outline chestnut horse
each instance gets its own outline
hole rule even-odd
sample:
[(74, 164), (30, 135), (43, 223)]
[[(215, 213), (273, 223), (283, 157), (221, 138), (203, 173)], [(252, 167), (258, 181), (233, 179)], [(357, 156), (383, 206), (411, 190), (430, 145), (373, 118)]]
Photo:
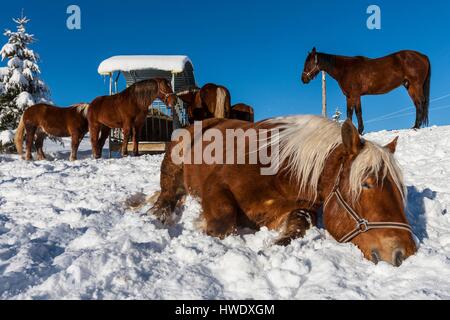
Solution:
[(241, 103), (233, 106), (232, 105), (230, 119), (234, 119), (239, 120), (250, 122), (254, 122), (254, 110), (251, 106)]
[(88, 111), (89, 131), (91, 136), (92, 150), (94, 158), (101, 158), (101, 153), (111, 128), (122, 128), (123, 132), (122, 155), (127, 157), (128, 153), (128, 144), (131, 132), (133, 143), (133, 152), (135, 156), (139, 156), (139, 137), (148, 114), (148, 110), (152, 103), (158, 98), (171, 109), (176, 106), (178, 101), (177, 97), (173, 92), (168, 79), (154, 79), (137, 82), (120, 93), (115, 95), (99, 97), (92, 102)]
[[(271, 139), (267, 139), (257, 149), (267, 148), (273, 152), (279, 145), (278, 171), (271, 175), (262, 175), (260, 170), (264, 167), (258, 159), (258, 164), (232, 164), (191, 164), (172, 160), (174, 154), (192, 155), (198, 149), (205, 151), (210, 145), (206, 138), (197, 148), (193, 139), (189, 140), (187, 150), (179, 147), (185, 144), (181, 140), (170, 145), (162, 165), (161, 182), (161, 193), (151, 212), (166, 224), (171, 223), (174, 212), (182, 202), (185, 195), (189, 194), (200, 199), (203, 210), (204, 229), (208, 235), (224, 238), (235, 233), (238, 227), (265, 227), (276, 230), (280, 230), (282, 234), (277, 244), (286, 245), (293, 239), (304, 236), (307, 229), (315, 225), (317, 220), (317, 211), (322, 207), (324, 224), (329, 233), (338, 241), (344, 243), (351, 242), (360, 248), (366, 258), (376, 263), (382, 260), (397, 266), (417, 251), (404, 210), (404, 203), (406, 195), (401, 172), (394, 157), (397, 139), (384, 147), (372, 142), (362, 140), (352, 122), (348, 120), (342, 125), (321, 117), (311, 116), (284, 117), (253, 124), (241, 121), (212, 119), (203, 122), (202, 132), (214, 131), (222, 134), (225, 147), (225, 135), (232, 129), (247, 132), (264, 129), (276, 130)], [(235, 157), (242, 151), (250, 157), (249, 145), (243, 150), (231, 150)], [(192, 136), (193, 126), (188, 129)]]
[(320, 71), (324, 71), (337, 81), (347, 99), (347, 118), (351, 120), (355, 109), (358, 120), (359, 133), (364, 133), (364, 126), (362, 114), (361, 96), (385, 94), (397, 88), (402, 85), (406, 88), (416, 107), (416, 120), (413, 128), (418, 129), (424, 125), (428, 125), (428, 119), (430, 96), (431, 64), (428, 57), (418, 52), (412, 51), (401, 51), (382, 58), (374, 59), (363, 57), (349, 57), (318, 53), (314, 47), (306, 60), (302, 77), (302, 82), (306, 84), (316, 77)]
[(44, 140), (47, 136), (62, 137), (72, 137), (70, 161), (77, 160), (77, 154), (80, 143), (88, 131), (87, 111), (89, 108), (89, 104), (77, 104), (67, 108), (58, 107), (46, 104), (37, 104), (26, 109), (21, 119), (15, 135), (15, 144), (19, 156), (23, 157), (23, 141), (24, 133), (26, 133), (26, 160), (32, 160), (32, 147), (34, 141), (37, 152), (38, 160), (44, 160), (45, 156), (43, 149)]
[(230, 93), (227, 88), (214, 84), (210, 83), (200, 88), (194, 88), (178, 93), (177, 96), (184, 102), (186, 109), (189, 121), (191, 124), (195, 121), (200, 121), (212, 118), (230, 118), (231, 100)]

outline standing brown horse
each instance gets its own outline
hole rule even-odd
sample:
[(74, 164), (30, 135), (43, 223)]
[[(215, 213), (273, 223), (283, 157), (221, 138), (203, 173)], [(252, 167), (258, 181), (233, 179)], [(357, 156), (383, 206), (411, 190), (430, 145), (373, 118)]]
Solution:
[(241, 103), (233, 106), (232, 105), (230, 119), (242, 120), (243, 121), (254, 122), (254, 110), (251, 106)]
[(122, 156), (128, 156), (128, 144), (131, 132), (133, 143), (133, 151), (135, 156), (139, 156), (139, 137), (148, 114), (148, 110), (152, 103), (158, 98), (165, 104), (172, 108), (177, 104), (178, 98), (173, 92), (169, 81), (165, 79), (151, 79), (138, 82), (129, 87), (121, 93), (111, 96), (105, 96), (96, 98), (90, 105), (88, 112), (89, 130), (91, 136), (92, 150), (94, 158), (101, 158), (101, 153), (111, 128), (122, 128), (123, 133)]
[(430, 98), (431, 64), (428, 57), (418, 52), (412, 51), (401, 51), (382, 58), (374, 59), (363, 57), (349, 57), (318, 53), (315, 47), (306, 59), (301, 81), (306, 84), (316, 77), (320, 71), (325, 71), (338, 82), (344, 94), (347, 98), (347, 117), (351, 120), (355, 109), (358, 120), (359, 133), (364, 133), (364, 125), (362, 115), (361, 96), (368, 95), (375, 95), (388, 93), (402, 85), (406, 88), (416, 107), (416, 118), (414, 129), (418, 129), (424, 125), (428, 125), (428, 113)]
[(23, 157), (23, 138), (26, 130), (26, 160), (32, 160), (32, 147), (35, 139), (35, 146), (37, 150), (38, 160), (44, 160), (45, 156), (43, 149), (44, 140), (48, 135), (56, 137), (71, 137), (72, 139), (70, 160), (73, 161), (77, 159), (77, 152), (80, 144), (85, 135), (88, 131), (88, 123), (86, 115), (89, 108), (89, 104), (80, 104), (74, 105), (68, 108), (63, 108), (45, 104), (38, 104), (28, 108), (24, 113), (16, 130), (15, 141), (16, 148), (19, 156)]
[[(193, 155), (198, 148), (203, 152), (210, 148), (211, 139), (201, 139), (200, 148), (195, 146), (192, 132), (194, 128), (190, 126), (191, 138), (184, 150), (185, 141), (173, 142), (170, 146), (162, 165), (161, 182), (161, 193), (152, 211), (162, 222), (169, 223), (176, 207), (188, 193), (200, 199), (203, 210), (204, 228), (207, 234), (223, 238), (236, 232), (236, 228), (241, 226), (266, 227), (283, 232), (278, 244), (286, 245), (293, 239), (300, 237), (316, 222), (316, 213), (322, 206), (325, 227), (334, 238), (343, 243), (351, 242), (358, 246), (367, 258), (375, 262), (382, 260), (397, 266), (417, 251), (404, 210), (405, 191), (400, 170), (394, 157), (397, 139), (384, 147), (368, 141), (363, 141), (351, 121), (347, 120), (342, 126), (325, 118), (313, 116), (295, 116), (286, 118), (279, 118), (254, 124), (233, 120), (212, 119), (203, 122), (202, 132), (206, 135), (209, 130), (222, 133), (224, 146), (227, 133), (233, 129), (244, 130), (249, 138), (251, 130), (278, 129), (271, 140), (267, 139), (258, 147), (260, 151), (267, 146), (273, 151), (279, 144), (278, 172), (273, 175), (261, 175), (262, 164), (249, 164), (249, 158), (245, 164), (190, 164), (186, 162), (179, 164), (172, 155)], [(251, 156), (249, 144), (245, 149), (225, 150), (237, 157), (241, 151)]]
[(202, 87), (201, 89), (197, 88), (193, 88), (189, 90), (178, 93), (178, 97), (183, 101), (186, 107), (189, 122), (200, 121), (212, 118), (217, 118), (221, 119), (230, 117), (231, 101), (230, 93), (227, 88), (215, 84), (209, 83)]

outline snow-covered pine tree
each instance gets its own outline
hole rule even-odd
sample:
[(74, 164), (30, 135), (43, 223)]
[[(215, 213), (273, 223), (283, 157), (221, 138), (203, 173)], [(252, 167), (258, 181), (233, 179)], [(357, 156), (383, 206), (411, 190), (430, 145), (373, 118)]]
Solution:
[(35, 41), (34, 35), (30, 34), (26, 32), (26, 25), (30, 20), (22, 14), (22, 18), (12, 19), (17, 25), (17, 31), (5, 30), (4, 35), (8, 38), (8, 42), (1, 49), (0, 54), (3, 62), (7, 58), (7, 66), (0, 69), (0, 130), (14, 129), (17, 125), (24, 110), (28, 107), (36, 103), (45, 102), (49, 102), (50, 93), (48, 88), (44, 82), (40, 79), (40, 70), (38, 64), (39, 56), (27, 47)]
[(337, 107), (335, 112), (333, 116), (332, 115), (332, 120), (336, 122), (340, 122), (341, 120), (342, 112), (340, 112), (339, 107)]

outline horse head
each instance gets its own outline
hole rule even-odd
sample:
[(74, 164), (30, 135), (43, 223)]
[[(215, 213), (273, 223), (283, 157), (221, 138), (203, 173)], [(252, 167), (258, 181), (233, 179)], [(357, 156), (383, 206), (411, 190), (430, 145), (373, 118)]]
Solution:
[(310, 53), (308, 55), (305, 62), (304, 68), (301, 79), (304, 84), (307, 84), (312, 80), (318, 75), (320, 71), (318, 59), (318, 55), (315, 46)]
[(397, 138), (386, 146), (382, 147), (369, 141), (363, 141), (351, 121), (347, 120), (342, 127), (342, 143), (330, 157), (324, 170), (323, 181), (326, 186), (322, 195), (325, 200), (324, 205), (324, 221), (326, 228), (334, 238), (343, 243), (351, 242), (360, 248), (366, 258), (376, 263), (382, 260), (398, 267), (408, 257), (414, 254), (417, 250), (405, 213), (405, 202), (406, 192), (403, 184), (401, 172), (394, 157), (397, 143)]
[(161, 79), (154, 79), (157, 81), (158, 87), (158, 91), (157, 95), (160, 100), (166, 105), (171, 108), (173, 108), (177, 105), (178, 101), (178, 98), (176, 94), (174, 94), (173, 90), (171, 86), (171, 85), (167, 79)]
[(178, 98), (182, 100), (185, 106), (189, 122), (192, 123), (197, 120), (203, 120), (203, 117), (201, 105), (200, 88), (194, 87), (177, 93)]

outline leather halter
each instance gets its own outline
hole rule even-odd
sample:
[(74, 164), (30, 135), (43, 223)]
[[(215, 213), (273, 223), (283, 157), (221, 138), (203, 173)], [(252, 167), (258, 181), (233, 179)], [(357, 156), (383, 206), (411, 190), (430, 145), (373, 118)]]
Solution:
[(161, 90), (160, 84), (158, 80), (157, 84), (158, 88), (158, 93), (160, 93), (164, 95), (165, 96), (163, 100), (163, 102), (166, 106), (167, 105), (167, 101), (170, 96), (175, 95), (175, 93), (167, 93)]
[(351, 231), (342, 237), (339, 241), (341, 243), (347, 243), (351, 241), (358, 236), (371, 230), (378, 229), (395, 229), (404, 230), (409, 232), (413, 234), (412, 228), (409, 224), (394, 222), (370, 222), (366, 219), (362, 218), (344, 199), (339, 189), (340, 179), (341, 181), (341, 175), (343, 171), (343, 166), (342, 164), (337, 177), (336, 182), (332, 191), (324, 203), (323, 209), (325, 210), (330, 201), (334, 197), (336, 197), (338, 203), (348, 214), (356, 223), (356, 227)]
[(304, 71), (303, 74), (307, 76), (308, 80), (310, 80), (310, 82), (313, 78), (311, 75), (316, 71), (320, 71), (320, 68), (318, 64), (318, 57), (316, 53), (314, 61), (315, 63), (314, 69), (313, 67), (309, 72)]

